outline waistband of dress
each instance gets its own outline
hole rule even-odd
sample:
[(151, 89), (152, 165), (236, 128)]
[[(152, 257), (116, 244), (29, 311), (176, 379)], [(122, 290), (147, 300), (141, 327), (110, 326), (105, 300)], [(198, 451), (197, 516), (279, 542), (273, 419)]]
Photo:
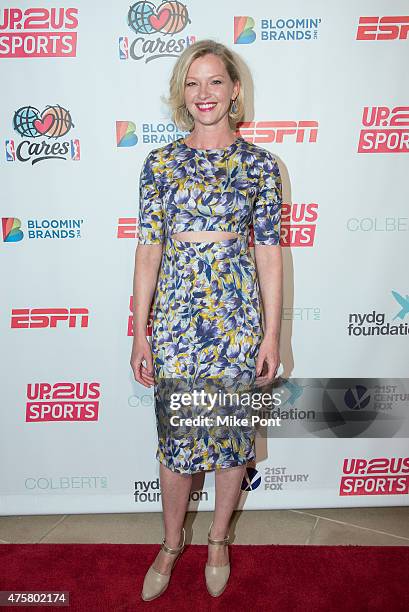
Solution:
[(220, 249), (230, 249), (238, 246), (242, 249), (248, 247), (249, 239), (248, 233), (247, 235), (238, 234), (240, 235), (220, 240), (220, 239), (214, 241), (208, 240), (193, 241), (181, 240), (173, 238), (172, 235), (167, 235), (167, 243), (177, 248), (185, 249), (191, 247), (195, 249), (200, 248), (209, 248), (217, 250)]

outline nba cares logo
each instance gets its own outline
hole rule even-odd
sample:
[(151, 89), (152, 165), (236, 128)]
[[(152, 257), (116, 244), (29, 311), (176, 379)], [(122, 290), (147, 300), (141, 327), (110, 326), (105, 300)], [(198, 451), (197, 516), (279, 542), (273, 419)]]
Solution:
[[(178, 0), (166, 0), (157, 5), (149, 1), (142, 0), (131, 5), (127, 14), (127, 25), (137, 37), (132, 40), (125, 36), (120, 36), (118, 42), (119, 59), (124, 60), (130, 59), (150, 61), (164, 57), (177, 57), (187, 47), (195, 42), (195, 36), (186, 35), (182, 38), (172, 38), (184, 30), (191, 22), (186, 5)], [(156, 39), (150, 38), (156, 35)]]
[[(22, 139), (19, 143), (10, 138), (5, 142), (6, 154), (6, 161), (12, 162), (19, 161), (29, 161), (33, 164), (46, 159), (69, 159), (77, 161), (80, 159), (80, 143), (78, 138), (73, 138), (69, 140), (63, 140), (74, 126), (70, 111), (59, 105), (48, 105), (42, 111), (32, 106), (23, 106), (14, 112), (12, 123), (14, 129)], [(30, 139), (42, 139), (39, 143)], [(54, 138), (57, 142), (49, 143)]]

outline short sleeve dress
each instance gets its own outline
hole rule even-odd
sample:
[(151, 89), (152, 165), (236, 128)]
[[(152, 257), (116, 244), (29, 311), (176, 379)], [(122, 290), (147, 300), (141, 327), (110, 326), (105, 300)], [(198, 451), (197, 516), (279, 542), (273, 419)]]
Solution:
[[(269, 151), (238, 136), (231, 145), (222, 149), (196, 149), (188, 146), (182, 137), (150, 152), (144, 160), (140, 176), (138, 238), (140, 244), (163, 244), (163, 254), (153, 304), (152, 342), (155, 406), (158, 436), (157, 459), (173, 471), (188, 474), (242, 465), (255, 459), (254, 428), (224, 426), (216, 428), (198, 423), (193, 427), (169, 424), (176, 411), (167, 394), (165, 400), (160, 383), (183, 381), (191, 391), (203, 380), (254, 382), (257, 355), (263, 336), (260, 292), (255, 264), (249, 249), (250, 226), (253, 225), (254, 245), (279, 245), (282, 199), (282, 183), (277, 161)], [(172, 236), (179, 232), (204, 230), (235, 232), (237, 237), (205, 242), (180, 241)], [(197, 416), (199, 408), (193, 410), (184, 408), (183, 416)], [(235, 414), (241, 412), (238, 404)], [(209, 414), (209, 406), (203, 414)]]

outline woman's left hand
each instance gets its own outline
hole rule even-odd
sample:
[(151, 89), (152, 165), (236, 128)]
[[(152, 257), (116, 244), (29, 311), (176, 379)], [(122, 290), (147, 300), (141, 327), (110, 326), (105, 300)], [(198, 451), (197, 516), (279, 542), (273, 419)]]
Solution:
[(271, 383), (275, 379), (277, 371), (280, 365), (279, 346), (278, 342), (267, 337), (265, 337), (260, 345), (259, 351), (256, 363), (256, 377), (255, 384), (258, 386), (262, 386)]

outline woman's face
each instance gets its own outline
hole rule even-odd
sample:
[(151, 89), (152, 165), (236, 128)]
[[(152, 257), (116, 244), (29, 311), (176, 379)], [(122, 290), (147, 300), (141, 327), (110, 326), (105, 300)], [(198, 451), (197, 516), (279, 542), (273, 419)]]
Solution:
[(239, 83), (233, 84), (222, 60), (217, 56), (213, 54), (208, 54), (194, 60), (191, 64), (186, 77), (185, 86), (185, 103), (194, 120), (195, 124), (212, 125), (221, 122), (228, 112), (230, 108), (231, 100), (236, 98), (239, 92)]

